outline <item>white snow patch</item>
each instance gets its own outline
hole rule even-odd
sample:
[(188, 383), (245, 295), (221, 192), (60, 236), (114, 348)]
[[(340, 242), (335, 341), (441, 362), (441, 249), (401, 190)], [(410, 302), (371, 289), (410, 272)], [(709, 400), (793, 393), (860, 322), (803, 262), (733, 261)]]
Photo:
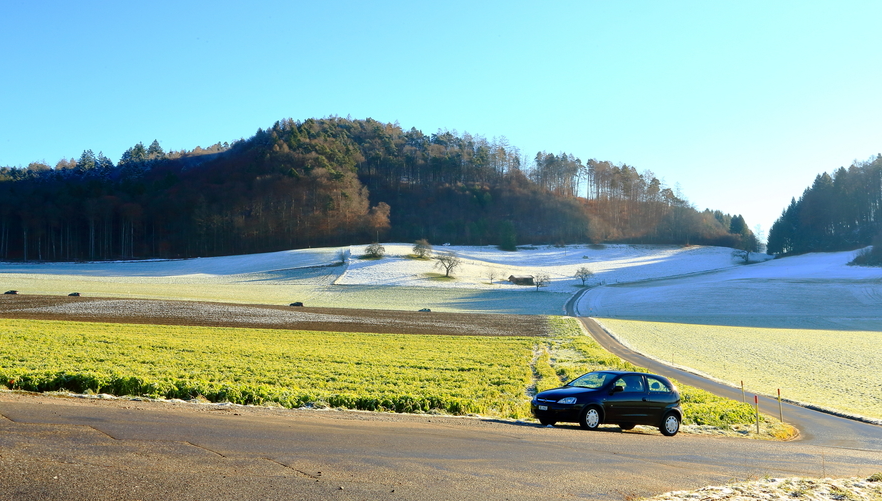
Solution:
[[(586, 267), (595, 274), (585, 282), (589, 286), (619, 283), (698, 273), (736, 267), (729, 248), (692, 246), (688, 247), (632, 245), (607, 245), (602, 249), (593, 249), (589, 246), (543, 247), (512, 252), (499, 250), (493, 247), (447, 246), (433, 249), (433, 256), (443, 252), (453, 252), (463, 260), (462, 267), (452, 272), (453, 280), (440, 280), (436, 277), (445, 270), (435, 267), (436, 260), (419, 260), (408, 257), (412, 252), (412, 244), (384, 244), (386, 251), (384, 259), (360, 259), (364, 252), (364, 246), (353, 246), (350, 267), (335, 283), (343, 285), (385, 285), (498, 290), (502, 287), (521, 290), (525, 287), (506, 282), (509, 275), (534, 275), (546, 272), (552, 280), (544, 290), (572, 293), (583, 283), (574, 276), (579, 268)], [(489, 280), (491, 269), (495, 275), (492, 285)]]
[(132, 261), (41, 263), (18, 263), (6, 262), (0, 263), (0, 273), (56, 275), (109, 276), (140, 277), (178, 277), (219, 276), (253, 273), (261, 273), (282, 270), (330, 265), (339, 262), (338, 253), (349, 248), (320, 248), (316, 249), (303, 249), (257, 254), (217, 257), (170, 260), (138, 260)]

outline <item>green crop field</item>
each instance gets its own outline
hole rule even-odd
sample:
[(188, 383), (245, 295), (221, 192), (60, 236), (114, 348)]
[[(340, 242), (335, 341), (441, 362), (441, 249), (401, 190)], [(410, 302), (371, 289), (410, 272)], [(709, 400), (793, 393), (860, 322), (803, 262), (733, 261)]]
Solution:
[[(560, 385), (562, 381), (591, 370), (607, 368), (633, 369), (585, 336), (573, 318), (549, 317), (551, 335), (546, 338), (412, 335), (298, 331), (271, 329), (219, 328), (18, 320), (0, 320), (0, 381), (10, 388), (37, 391), (69, 390), (74, 392), (189, 399), (195, 398), (243, 404), (272, 404), (286, 407), (325, 406), (396, 412), (437, 412), (511, 418), (528, 418), (530, 393)], [(752, 407), (683, 387), (685, 423), (721, 425), (751, 422)]]
[(196, 397), (243, 404), (276, 403), (283, 406), (324, 405), (363, 409), (408, 412), (438, 410), (451, 413), (517, 417), (525, 415), (525, 389), (531, 382), (530, 359), (533, 341), (529, 338), (506, 338), (378, 334), (249, 329), (2, 320), (0, 324), (0, 377), (11, 387), (39, 391), (60, 390), (189, 399)]

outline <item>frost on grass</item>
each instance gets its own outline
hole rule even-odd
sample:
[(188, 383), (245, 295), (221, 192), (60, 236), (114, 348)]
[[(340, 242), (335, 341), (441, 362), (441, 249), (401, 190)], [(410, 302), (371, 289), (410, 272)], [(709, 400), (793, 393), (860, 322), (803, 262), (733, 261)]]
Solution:
[(353, 323), (359, 320), (350, 317), (317, 313), (305, 313), (292, 311), (257, 309), (245, 306), (225, 305), (210, 305), (202, 303), (122, 300), (99, 300), (95, 301), (63, 304), (40, 308), (33, 308), (28, 311), (64, 315), (94, 315), (139, 318), (143, 317), (160, 316), (188, 318), (200, 321), (241, 321), (255, 324), (274, 325), (287, 325), (298, 322), (311, 321), (341, 323)]
[(601, 319), (603, 326), (635, 349), (663, 361), (699, 371), (737, 387), (742, 380), (748, 392), (774, 396), (780, 388), (785, 399), (819, 406), (844, 413), (882, 420), (882, 396), (879, 392), (879, 376), (882, 372), (882, 357), (878, 356), (882, 343), (882, 334), (877, 332), (788, 329), (772, 329), (610, 319)]
[(771, 478), (757, 481), (736, 483), (723, 486), (711, 486), (692, 491), (675, 491), (645, 499), (645, 501), (727, 500), (732, 501), (771, 500), (790, 500), (825, 501), (833, 500), (876, 501), (882, 498), (882, 482), (872, 480), (875, 476), (867, 478), (823, 479), (793, 478)]

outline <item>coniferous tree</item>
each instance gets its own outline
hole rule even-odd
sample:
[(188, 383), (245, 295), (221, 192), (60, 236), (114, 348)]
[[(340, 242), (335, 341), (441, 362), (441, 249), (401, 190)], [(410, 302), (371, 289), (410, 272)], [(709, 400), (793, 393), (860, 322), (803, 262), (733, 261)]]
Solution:
[(146, 158), (151, 160), (164, 159), (166, 155), (162, 148), (159, 144), (158, 140), (154, 140), (146, 150)]
[(798, 200), (794, 199), (771, 228), (769, 234), (768, 252), (776, 254), (796, 254), (808, 252), (852, 249), (867, 245), (882, 229), (880, 218), (882, 206), (882, 155), (864, 162), (857, 163), (847, 168), (837, 169), (832, 175), (824, 173), (817, 176), (811, 187), (807, 188)]
[(76, 163), (78, 169), (82, 171), (87, 171), (91, 170), (95, 168), (97, 159), (91, 149), (89, 150), (85, 150), (81, 155), (79, 159)]

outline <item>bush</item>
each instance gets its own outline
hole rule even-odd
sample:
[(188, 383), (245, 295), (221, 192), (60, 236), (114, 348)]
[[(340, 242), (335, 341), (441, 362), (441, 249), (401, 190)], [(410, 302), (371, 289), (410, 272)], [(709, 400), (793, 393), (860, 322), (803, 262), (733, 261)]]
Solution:
[(882, 267), (882, 245), (873, 245), (872, 247), (868, 247), (858, 252), (852, 261), (848, 263), (849, 265), (868, 266)]
[(849, 265), (870, 266), (882, 267), (882, 232), (872, 240), (872, 246), (862, 249), (857, 253), (852, 261), (848, 263)]
[(422, 259), (428, 259), (431, 255), (432, 251), (432, 247), (426, 239), (421, 239), (416, 241), (412, 249), (413, 253), (417, 258)]
[(372, 259), (381, 259), (385, 254), (385, 248), (381, 244), (377, 243), (372, 243), (366, 247), (364, 257)]

